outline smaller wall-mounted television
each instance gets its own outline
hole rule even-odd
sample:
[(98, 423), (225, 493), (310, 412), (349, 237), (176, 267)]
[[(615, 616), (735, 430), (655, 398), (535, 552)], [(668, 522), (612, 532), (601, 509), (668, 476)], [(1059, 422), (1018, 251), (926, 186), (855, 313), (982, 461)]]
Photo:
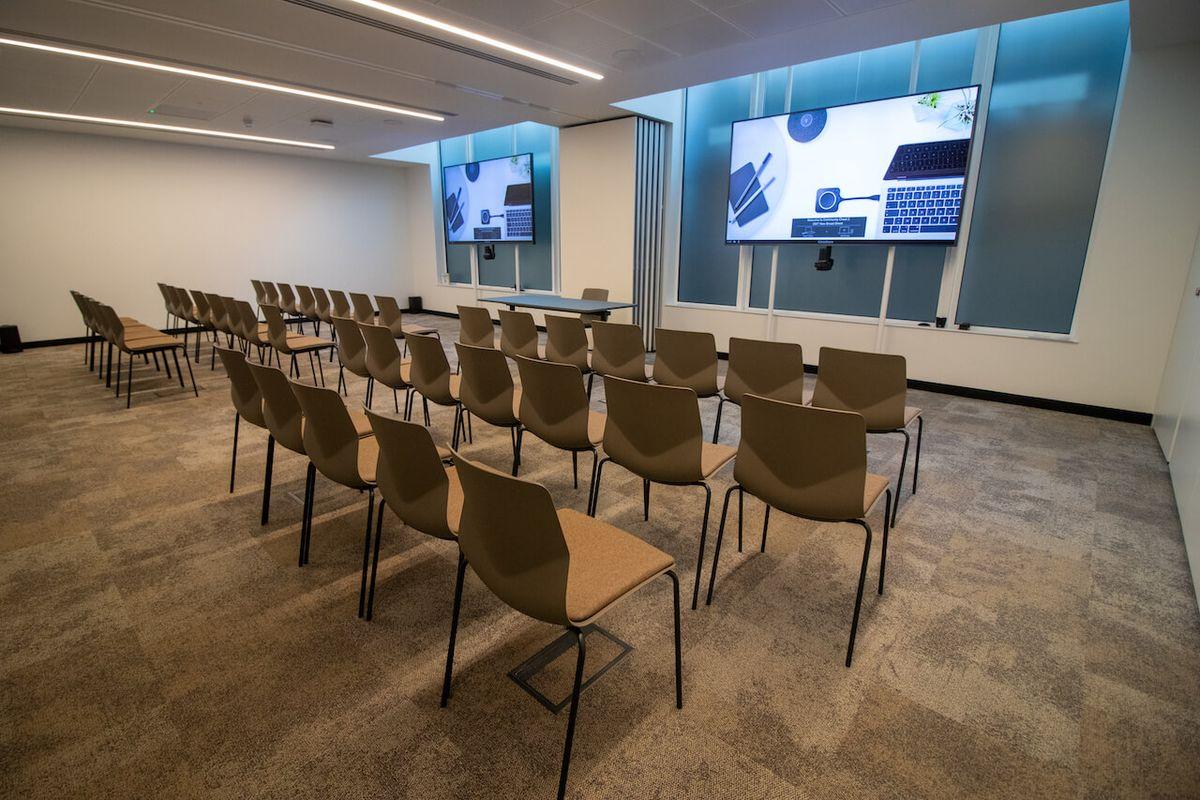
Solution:
[(442, 171), (445, 235), (448, 243), (534, 242), (533, 162), (531, 153), (527, 153), (445, 167)]
[(727, 244), (836, 243), (930, 244), (953, 245), (957, 240), (963, 196), (970, 165), (979, 89), (974, 85), (825, 108), (809, 109), (732, 123), (726, 237)]

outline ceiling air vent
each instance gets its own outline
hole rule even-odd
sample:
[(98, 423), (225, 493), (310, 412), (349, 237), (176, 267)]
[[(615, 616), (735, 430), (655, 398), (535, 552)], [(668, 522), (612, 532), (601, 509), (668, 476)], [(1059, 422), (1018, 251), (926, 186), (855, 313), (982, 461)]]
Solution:
[(160, 104), (149, 109), (149, 113), (157, 117), (168, 117), (204, 121), (210, 121), (218, 115), (218, 110), (199, 108), (168, 104)]
[(441, 48), (484, 60), (503, 66), (567, 85), (578, 85), (577, 81), (534, 67), (504, 58), (497, 55), (396, 25), (315, 0), (283, 0), (291, 4), (379, 29), (384, 31), (418, 40)]

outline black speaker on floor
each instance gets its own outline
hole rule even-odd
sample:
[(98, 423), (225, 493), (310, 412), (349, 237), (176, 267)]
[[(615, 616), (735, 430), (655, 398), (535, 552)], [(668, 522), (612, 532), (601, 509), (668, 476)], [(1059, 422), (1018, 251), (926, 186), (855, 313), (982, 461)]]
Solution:
[(423, 300), (421, 296), (410, 296), (408, 299), (408, 311), (412, 313), (419, 313), (423, 311)]
[(16, 325), (0, 325), (0, 353), (20, 353), (23, 349), (18, 329)]

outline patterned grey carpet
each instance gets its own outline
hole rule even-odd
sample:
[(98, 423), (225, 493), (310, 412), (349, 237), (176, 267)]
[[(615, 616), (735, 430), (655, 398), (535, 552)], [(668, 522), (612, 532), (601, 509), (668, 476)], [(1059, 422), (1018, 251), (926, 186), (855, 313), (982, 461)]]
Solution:
[[(258, 525), (266, 433), (243, 425), (236, 492), (227, 493), (232, 413), (225, 376), (202, 356), (199, 400), (145, 367), (135, 373), (133, 410), (104, 392), (72, 346), (0, 357), (0, 510), (0, 793), (11, 798), (217, 798), (552, 797), (567, 715), (553, 716), (514, 685), (506, 673), (558, 634), (505, 608), (470, 573), (464, 595), (454, 696), (447, 710), (437, 707), (456, 563), (453, 549), (387, 520), (373, 623), (355, 618), (366, 497), (320, 480), (310, 566), (296, 568), (304, 462), (277, 450), (271, 523)], [(1196, 797), (1200, 789), (1200, 625), (1165, 465), (1149, 428), (922, 392), (911, 393), (928, 418), (919, 495), (905, 498), (890, 544), (886, 595), (866, 592), (854, 666), (842, 666), (862, 539), (850, 526), (822, 525), (773, 514), (767, 553), (757, 553), (762, 505), (747, 501), (748, 549), (739, 555), (726, 539), (714, 606), (683, 614), (685, 709), (673, 708), (670, 583), (647, 587), (604, 621), (636, 650), (583, 695), (569, 795), (589, 798)], [(654, 487), (650, 522), (642, 522), (640, 481), (613, 467), (606, 472), (600, 515), (676, 556), (686, 596), (693, 576), (704, 492), (694, 488)], [(584, 509), (586, 488), (572, 489), (569, 456), (526, 437), (523, 474), (548, 486), (559, 504)], [(476, 423), (468, 455), (503, 468), (511, 456), (508, 433)], [(892, 477), (899, 463), (900, 437), (872, 437), (870, 467)], [(561, 693), (569, 680), (570, 656), (542, 677), (549, 691)], [(452, 411), (433, 409), (435, 438), (449, 438)], [(727, 413), (722, 440), (737, 443), (737, 408)], [(451, 343), (457, 321), (425, 316), (442, 331)], [(731, 480), (729, 468), (715, 480), (714, 507)], [(716, 403), (704, 401), (705, 430), (710, 432)], [(364, 383), (351, 379), (351, 401), (361, 401)], [(877, 535), (868, 587), (879, 568)]]

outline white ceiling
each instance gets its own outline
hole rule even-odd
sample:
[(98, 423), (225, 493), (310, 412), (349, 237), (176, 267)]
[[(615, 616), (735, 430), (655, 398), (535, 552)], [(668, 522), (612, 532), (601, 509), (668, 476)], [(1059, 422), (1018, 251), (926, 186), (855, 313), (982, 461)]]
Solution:
[[(357, 159), (411, 145), (526, 120), (561, 126), (619, 115), (612, 102), (764, 69), (1099, 2), (1095, 0), (608, 0), (388, 0), (396, 4), (605, 73), (598, 82), (466, 42), (457, 42), (574, 80), (566, 83), (284, 0), (7, 0), (0, 1), (0, 29), (29, 38), (48, 38), (205, 67), (442, 112), (448, 121), (438, 123), (234, 86), (0, 46), (0, 105), (133, 119), (336, 144), (333, 152), (288, 150), (317, 157)], [(0, 123), (213, 143), (219, 141), (1, 116)], [(343, 0), (319, 0), (329, 6), (416, 30), (411, 24)], [(1196, 0), (1133, 0), (1146, 6), (1197, 5)], [(184, 116), (146, 113), (159, 106)], [(332, 121), (332, 128), (313, 127), (313, 118)], [(224, 145), (278, 150), (269, 146), (237, 143)]]

